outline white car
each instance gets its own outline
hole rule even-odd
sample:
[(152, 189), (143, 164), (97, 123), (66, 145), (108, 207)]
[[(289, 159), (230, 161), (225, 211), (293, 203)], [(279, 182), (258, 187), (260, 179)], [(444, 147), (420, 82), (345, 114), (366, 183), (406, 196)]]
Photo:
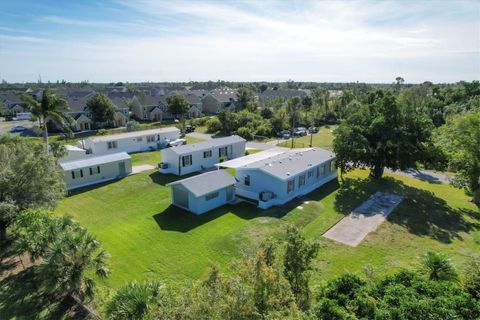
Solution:
[(186, 140), (184, 139), (178, 139), (168, 142), (167, 147), (173, 147), (177, 146), (184, 145), (186, 144)]

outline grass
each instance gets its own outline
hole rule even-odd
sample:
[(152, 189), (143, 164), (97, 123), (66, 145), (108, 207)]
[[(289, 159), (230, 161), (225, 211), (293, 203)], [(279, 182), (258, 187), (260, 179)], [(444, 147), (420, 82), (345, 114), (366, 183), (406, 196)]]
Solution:
[[(313, 134), (312, 145), (314, 147), (318, 147), (330, 150), (334, 149), (333, 148), (333, 131), (337, 128), (336, 125), (320, 127), (318, 133)], [(305, 148), (310, 147), (310, 143), (311, 135), (308, 135), (294, 139), (294, 148)], [(287, 140), (277, 145), (281, 147), (286, 147), (291, 148), (292, 144), (291, 140)]]
[[(399, 176), (388, 177), (378, 182), (367, 180), (367, 172), (358, 170), (348, 174), (344, 187), (340, 188), (337, 182), (332, 182), (300, 200), (294, 201), (284, 206), (262, 211), (249, 204), (226, 206), (200, 216), (196, 216), (170, 206), (170, 192), (165, 184), (178, 178), (152, 171), (128, 177), (120, 181), (81, 191), (64, 200), (57, 209), (57, 214), (71, 214), (96, 235), (111, 255), (110, 263), (113, 273), (104, 285), (115, 288), (128, 281), (150, 278), (160, 278), (170, 283), (199, 278), (213, 262), (226, 271), (232, 259), (239, 257), (242, 250), (252, 248), (268, 235), (281, 236), (287, 223), (301, 227), (309, 238), (317, 241), (323, 246), (315, 263), (319, 270), (313, 277), (314, 283), (348, 271), (360, 273), (365, 265), (371, 265), (377, 274), (387, 274), (400, 269), (410, 267), (428, 250), (436, 250), (446, 252), (458, 266), (463, 266), (468, 256), (480, 254), (480, 216), (477, 208), (472, 205), (462, 191), (447, 185), (433, 184)], [(406, 199), (378, 230), (367, 237), (359, 247), (353, 248), (324, 239), (321, 235), (377, 190), (404, 194)], [(303, 210), (296, 208), (302, 203)]]

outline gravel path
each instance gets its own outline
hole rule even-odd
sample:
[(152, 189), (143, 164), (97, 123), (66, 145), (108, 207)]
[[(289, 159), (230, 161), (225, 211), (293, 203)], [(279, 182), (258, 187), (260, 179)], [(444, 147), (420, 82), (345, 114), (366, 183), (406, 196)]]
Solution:
[(153, 165), (148, 165), (142, 165), (132, 166), (132, 173), (130, 174), (134, 174), (141, 173), (141, 172), (151, 170), (155, 168)]
[(384, 171), (391, 173), (418, 179), (421, 180), (430, 182), (439, 183), (449, 184), (450, 182), (449, 176), (443, 173), (439, 172), (432, 172), (434, 171), (416, 169), (412, 168), (401, 171), (400, 170), (394, 171), (388, 168)]

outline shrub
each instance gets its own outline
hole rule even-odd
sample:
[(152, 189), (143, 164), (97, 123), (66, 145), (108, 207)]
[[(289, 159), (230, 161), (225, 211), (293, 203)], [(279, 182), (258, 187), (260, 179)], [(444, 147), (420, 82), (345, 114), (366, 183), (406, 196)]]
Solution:
[(105, 129), (101, 129), (97, 131), (97, 135), (101, 135), (101, 136), (109, 134), (107, 133), (109, 132)]
[(218, 131), (222, 130), (222, 123), (216, 118), (212, 118), (208, 120), (206, 124), (207, 126), (207, 132), (212, 133), (218, 132)]
[(247, 140), (252, 140), (254, 136), (253, 132), (249, 129), (245, 127), (240, 127), (239, 129), (238, 127), (237, 133), (238, 135)]
[(133, 120), (126, 122), (126, 131), (129, 132), (133, 131), (137, 131), (141, 129), (140, 125), (137, 121)]

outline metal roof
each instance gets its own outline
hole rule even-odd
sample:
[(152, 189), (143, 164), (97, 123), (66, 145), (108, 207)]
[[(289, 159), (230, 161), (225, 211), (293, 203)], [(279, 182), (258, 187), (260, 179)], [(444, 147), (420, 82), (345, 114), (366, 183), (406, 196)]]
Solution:
[[(269, 149), (263, 151), (234, 159), (216, 164), (217, 167), (226, 168), (234, 168), (234, 169), (248, 165), (254, 163), (258, 161), (267, 159), (278, 155), (287, 153), (292, 151), (290, 150), (292, 149), (277, 147)], [(299, 150), (309, 150), (307, 149), (296, 149)]]
[(167, 184), (169, 186), (181, 185), (185, 188), (190, 192), (194, 194), (195, 197), (200, 197), (205, 195), (219, 190), (226, 187), (234, 185), (236, 181), (234, 177), (224, 170), (215, 170), (181, 180), (177, 181)]
[(280, 154), (239, 167), (242, 168), (247, 168), (258, 169), (283, 180), (287, 180), (296, 175), (309, 170), (309, 169), (335, 158), (335, 154), (329, 151), (319, 148), (309, 148), (307, 149), (293, 149), (288, 152)]
[(209, 140), (201, 142), (183, 145), (170, 148), (168, 149), (179, 155), (189, 153), (196, 151), (207, 150), (213, 147), (219, 147), (228, 145), (234, 143), (245, 142), (246, 140), (236, 135), (220, 138), (216, 138)]
[(165, 133), (176, 132), (180, 132), (179, 128), (173, 127), (165, 127), (167, 128), (162, 128), (146, 130), (135, 131), (116, 134), (101, 136), (95, 136), (87, 138), (87, 140), (90, 140), (94, 142), (109, 141), (128, 138), (133, 138), (142, 136), (160, 134)]
[(112, 154), (99, 156), (94, 156), (83, 159), (64, 162), (59, 163), (59, 166), (65, 171), (80, 169), (87, 167), (95, 166), (108, 163), (130, 159), (132, 158), (125, 152), (120, 152)]

